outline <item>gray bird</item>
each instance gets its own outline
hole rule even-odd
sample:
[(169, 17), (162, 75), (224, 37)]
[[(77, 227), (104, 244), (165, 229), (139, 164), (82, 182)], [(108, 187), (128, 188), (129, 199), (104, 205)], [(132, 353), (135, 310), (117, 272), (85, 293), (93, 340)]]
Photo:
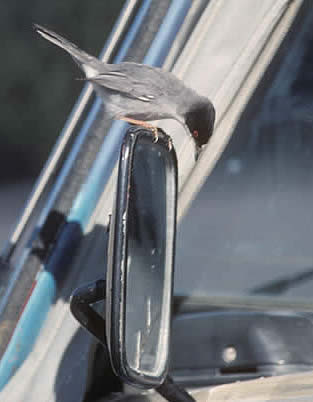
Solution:
[(185, 86), (183, 82), (174, 75), (159, 68), (131, 62), (123, 62), (119, 64), (112, 64), (104, 63), (83, 51), (69, 41), (54, 32), (36, 24), (33, 28), (44, 38), (67, 51), (84, 72), (87, 80), (91, 82), (97, 94), (102, 98), (107, 115), (113, 119), (122, 120), (148, 128), (152, 130), (157, 141), (158, 137), (157, 128), (146, 122), (163, 119), (174, 119), (187, 127), (196, 144), (197, 152), (208, 142), (213, 132), (215, 117), (215, 110), (210, 100), (198, 94), (192, 89)]

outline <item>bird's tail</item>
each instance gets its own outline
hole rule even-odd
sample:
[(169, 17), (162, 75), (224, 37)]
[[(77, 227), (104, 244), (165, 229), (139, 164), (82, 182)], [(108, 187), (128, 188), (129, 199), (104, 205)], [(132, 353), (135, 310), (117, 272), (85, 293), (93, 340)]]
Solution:
[[(94, 65), (96, 67), (100, 62), (98, 59), (88, 54), (69, 41), (58, 34), (52, 31), (37, 24), (34, 24), (34, 28), (42, 37), (60, 47), (70, 54), (74, 60), (78, 63), (79, 66), (86, 70), (84, 67), (89, 65), (90, 66)], [(87, 72), (85, 71), (87, 75), (88, 76)]]

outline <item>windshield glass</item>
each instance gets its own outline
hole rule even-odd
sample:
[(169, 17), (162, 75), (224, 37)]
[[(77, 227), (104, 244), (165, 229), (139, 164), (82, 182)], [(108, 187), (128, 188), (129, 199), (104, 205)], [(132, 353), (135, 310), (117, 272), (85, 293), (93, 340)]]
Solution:
[(176, 294), (201, 295), (258, 295), (287, 297), (290, 301), (301, 298), (313, 301), (313, 161), (313, 69), (313, 34), (311, 29), (297, 26), (286, 38), (242, 114), (229, 144), (178, 229), (175, 284)]

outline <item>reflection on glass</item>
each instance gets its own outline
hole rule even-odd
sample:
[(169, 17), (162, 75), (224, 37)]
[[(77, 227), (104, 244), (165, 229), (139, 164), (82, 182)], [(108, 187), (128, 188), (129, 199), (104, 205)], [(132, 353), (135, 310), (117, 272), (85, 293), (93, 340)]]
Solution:
[(165, 357), (168, 349), (169, 316), (170, 308), (171, 274), (172, 255), (166, 249), (166, 243), (171, 244), (173, 233), (172, 227), (173, 217), (166, 231), (167, 214), (173, 215), (173, 211), (169, 211), (172, 202), (166, 200), (167, 189), (164, 153), (160, 151), (159, 146), (153, 146), (142, 143), (137, 145), (136, 156), (134, 160), (127, 226), (128, 233), (127, 256), (127, 268), (125, 340), (127, 362), (130, 368), (144, 374), (157, 376), (162, 374), (166, 361)]
[[(310, 21), (306, 28), (291, 30), (289, 38), (279, 50), (279, 56), (272, 59), (271, 66), (263, 76), (245, 108), (241, 113), (229, 143), (179, 226), (177, 264), (179, 271), (175, 281), (176, 293), (192, 296), (217, 295), (241, 296), (252, 295), (284, 299), (288, 303), (294, 300), (306, 303), (313, 300), (313, 249), (312, 245), (313, 229), (313, 107), (312, 53), (313, 35)], [(294, 26), (302, 26), (307, 14), (305, 11)], [(197, 267), (197, 277), (190, 268), (191, 264)], [(313, 2), (306, 2), (309, 7), (313, 11)], [(208, 274), (208, 259), (211, 268)], [(313, 13), (310, 18), (313, 24)]]

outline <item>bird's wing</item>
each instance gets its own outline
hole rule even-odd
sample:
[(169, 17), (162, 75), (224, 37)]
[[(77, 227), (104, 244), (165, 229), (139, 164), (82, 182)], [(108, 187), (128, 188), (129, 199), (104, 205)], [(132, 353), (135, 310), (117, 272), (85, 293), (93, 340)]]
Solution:
[(129, 77), (119, 73), (108, 72), (106, 73), (101, 73), (97, 75), (90, 78), (89, 80), (94, 82), (110, 90), (118, 92), (123, 94), (124, 96), (140, 100), (144, 102), (150, 102), (161, 94), (154, 91), (142, 82), (131, 79)]
[(148, 102), (152, 101), (157, 95), (154, 91), (153, 95), (146, 86), (139, 82), (130, 81), (128, 77), (124, 76), (116, 75), (112, 73), (102, 73), (89, 79), (90, 80), (110, 90), (115, 91), (121, 93), (125, 96), (143, 101)]
[(106, 70), (90, 78), (90, 80), (113, 91), (116, 91), (130, 98), (137, 99), (144, 102), (150, 102), (164, 95), (165, 90), (167, 95), (173, 94), (177, 94), (181, 91), (182, 85), (178, 79), (175, 76), (160, 69), (140, 64), (127, 62), (129, 63), (106, 65)]

